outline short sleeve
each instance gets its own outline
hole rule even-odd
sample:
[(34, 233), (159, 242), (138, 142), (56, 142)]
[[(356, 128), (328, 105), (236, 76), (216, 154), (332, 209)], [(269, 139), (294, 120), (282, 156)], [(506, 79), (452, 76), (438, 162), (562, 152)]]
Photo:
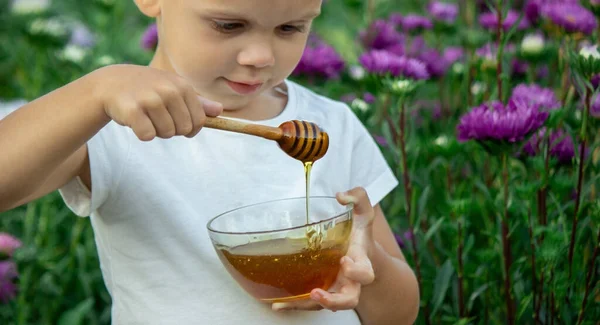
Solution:
[(110, 122), (93, 137), (87, 142), (92, 185), (91, 193), (78, 176), (58, 190), (65, 203), (74, 214), (83, 217), (88, 216), (94, 211), (101, 207), (110, 197), (111, 194), (117, 186), (125, 165), (130, 149), (130, 134), (126, 128), (119, 125), (114, 122)]
[(399, 183), (377, 144), (372, 136), (361, 122), (352, 111), (348, 109), (350, 116), (351, 130), (353, 130), (353, 142), (351, 166), (351, 188), (358, 187), (364, 187), (373, 206), (377, 204), (396, 187)]

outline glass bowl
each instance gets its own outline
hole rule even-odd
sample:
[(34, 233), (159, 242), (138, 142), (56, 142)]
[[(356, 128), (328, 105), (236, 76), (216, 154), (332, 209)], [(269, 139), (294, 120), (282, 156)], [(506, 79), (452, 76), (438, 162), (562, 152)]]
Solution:
[(309, 223), (306, 219), (306, 197), (270, 201), (243, 207), (222, 214), (210, 220), (207, 225), (209, 235), (219, 258), (230, 274), (243, 289), (255, 298), (266, 303), (283, 302), (308, 298), (312, 289), (319, 288), (327, 290), (335, 280), (340, 268), (340, 261), (347, 251), (353, 222), (352, 205), (342, 205), (333, 197), (311, 197)]

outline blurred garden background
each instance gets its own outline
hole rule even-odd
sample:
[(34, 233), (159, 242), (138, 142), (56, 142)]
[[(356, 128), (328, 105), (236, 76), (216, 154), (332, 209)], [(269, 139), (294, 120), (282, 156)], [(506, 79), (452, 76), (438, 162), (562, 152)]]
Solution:
[[(599, 28), (600, 0), (457, 0), (453, 1), (383, 0), (324, 0), (322, 17), (318, 17), (306, 52), (292, 79), (334, 99), (345, 101), (373, 134), (402, 184), (381, 203), (408, 261), (418, 275), (421, 289), (421, 309), (417, 324), (600, 324), (599, 254), (600, 226), (600, 138), (599, 133), (600, 99), (597, 95), (600, 78)], [(148, 64), (157, 41), (152, 21), (138, 12), (132, 0), (0, 0), (0, 115), (100, 67), (118, 63)], [(66, 208), (56, 192), (29, 204), (0, 214), (0, 324), (110, 324), (110, 298), (102, 282), (90, 220), (76, 217)]]

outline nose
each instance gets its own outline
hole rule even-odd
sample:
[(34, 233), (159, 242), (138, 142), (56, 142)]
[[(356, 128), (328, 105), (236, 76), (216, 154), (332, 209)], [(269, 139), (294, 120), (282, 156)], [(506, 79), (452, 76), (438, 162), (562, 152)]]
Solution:
[(258, 68), (263, 68), (273, 66), (275, 63), (275, 58), (271, 44), (265, 43), (261, 43), (255, 42), (247, 46), (239, 53), (237, 58), (238, 64), (245, 66), (250, 66)]

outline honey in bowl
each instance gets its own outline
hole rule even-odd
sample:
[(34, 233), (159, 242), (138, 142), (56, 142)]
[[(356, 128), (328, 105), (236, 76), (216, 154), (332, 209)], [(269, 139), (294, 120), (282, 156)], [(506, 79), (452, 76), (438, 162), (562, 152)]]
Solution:
[[(334, 197), (311, 197), (311, 223), (306, 225), (305, 207), (306, 199), (301, 198), (269, 202), (232, 212), (231, 216), (213, 224), (209, 228), (217, 228), (236, 227), (228, 232), (210, 232), (216, 252), (226, 269), (241, 287), (252, 296), (261, 301), (270, 303), (291, 301), (307, 298), (315, 287), (328, 290), (336, 279), (340, 268), (340, 260), (346, 254), (352, 227), (352, 217), (351, 206), (341, 206)], [(246, 229), (253, 225), (255, 230), (267, 225), (271, 230), (243, 233), (236, 233), (238, 229)], [(318, 245), (313, 244), (315, 233), (319, 236)], [(285, 228), (284, 224), (292, 225), (292, 228)], [(272, 215), (263, 210), (275, 211)], [(292, 208), (284, 208), (285, 203)]]
[[(319, 288), (327, 290), (335, 280), (340, 268), (340, 259), (347, 253), (347, 238), (351, 229), (351, 221), (343, 221), (327, 231), (326, 237), (335, 237), (336, 240), (323, 241), (318, 249), (312, 249), (305, 239), (277, 239), (243, 245), (230, 249), (218, 249), (218, 255), (230, 273), (247, 292), (258, 299), (267, 302), (278, 302), (295, 300), (307, 297), (312, 289)], [(332, 232), (336, 232), (335, 236)]]

